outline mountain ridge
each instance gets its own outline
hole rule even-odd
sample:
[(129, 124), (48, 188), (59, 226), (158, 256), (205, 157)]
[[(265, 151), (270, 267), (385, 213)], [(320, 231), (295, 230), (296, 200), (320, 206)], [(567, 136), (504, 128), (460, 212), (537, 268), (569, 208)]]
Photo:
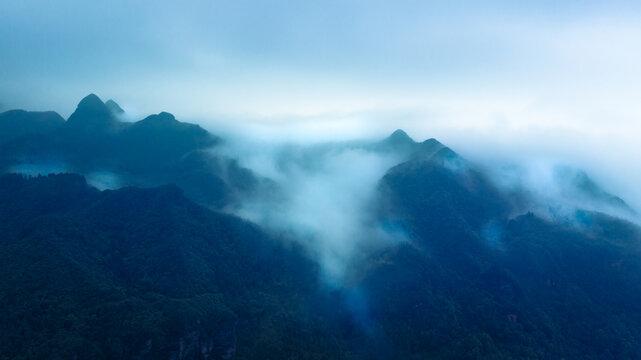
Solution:
[[(122, 175), (120, 183), (141, 186), (155, 186), (170, 182), (178, 183), (191, 198), (203, 204), (221, 208), (232, 206), (268, 182), (247, 168), (243, 168), (236, 159), (220, 156), (209, 150), (221, 143), (222, 139), (210, 133), (196, 124), (180, 122), (169, 112), (153, 114), (134, 122), (122, 122), (115, 114), (120, 108), (112, 99), (108, 107), (96, 94), (90, 94), (80, 101), (76, 110), (66, 122), (54, 112), (31, 113), (20, 110), (11, 110), (0, 114), (0, 129), (4, 129), (4, 141), (0, 135), (0, 166), (5, 172), (24, 161), (37, 163), (40, 158), (60, 159), (69, 170), (89, 175), (93, 173), (106, 171)], [(370, 151), (399, 154), (401, 162), (409, 161), (416, 166), (420, 166), (420, 161), (435, 162), (452, 170), (461, 169), (470, 164), (454, 152), (434, 138), (417, 143), (403, 129), (397, 129), (382, 140), (357, 144), (347, 143), (342, 146)], [(569, 190), (607, 207), (634, 215), (635, 211), (622, 199), (604, 191), (585, 174), (576, 176), (574, 181), (561, 186), (570, 186)], [(325, 146), (318, 149), (322, 153), (334, 148)], [(184, 177), (177, 171), (188, 171)], [(527, 196), (515, 194), (515, 198)]]
[[(572, 209), (567, 218), (545, 218), (528, 210), (519, 197), (495, 184), (485, 171), (433, 137), (418, 143), (400, 129), (380, 140), (282, 148), (276, 161), (285, 176), (302, 176), (311, 191), (297, 192), (296, 183), (260, 177), (244, 166), (241, 159), (215, 153), (223, 140), (197, 125), (179, 122), (171, 113), (161, 112), (132, 123), (121, 122), (95, 94), (82, 100), (70, 126), (51, 115), (54, 130), (25, 135), (1, 144), (0, 160), (11, 165), (57, 156), (66, 162), (65, 171), (79, 173), (42, 176), (0, 175), (0, 300), (0, 323), (8, 324), (8, 331), (0, 333), (0, 348), (10, 350), (0, 358), (134, 358), (139, 359), (268, 358), (557, 358), (608, 359), (633, 358), (641, 347), (641, 308), (635, 300), (641, 295), (641, 231), (638, 226), (595, 211)], [(295, 221), (279, 228), (237, 217), (235, 208), (265, 198), (269, 220), (283, 221), (281, 210), (290, 201), (334, 213), (323, 226), (337, 231), (313, 233), (292, 231)], [(582, 172), (561, 173), (559, 186), (590, 201), (624, 206)], [(344, 281), (327, 284), (324, 251), (340, 255), (328, 259), (346, 261)], [(330, 234), (347, 243), (354, 239), (341, 236), (342, 226), (364, 241), (353, 244), (357, 256), (323, 236)], [(119, 177), (115, 189), (98, 191), (87, 179), (102, 175)], [(326, 182), (333, 171), (340, 181), (354, 175), (363, 160), (371, 166), (362, 168), (372, 179), (356, 178), (356, 184)], [(350, 192), (360, 192), (365, 180), (373, 185), (371, 197), (351, 208)], [(294, 219), (305, 220), (307, 208), (294, 207)], [(312, 216), (324, 218), (325, 213), (311, 212)], [(119, 125), (105, 128), (105, 120)], [(328, 240), (326, 248), (314, 244)]]
[(66, 121), (66, 125), (74, 129), (82, 131), (115, 131), (119, 123), (108, 107), (106, 106), (98, 96), (92, 93), (83, 98), (78, 104), (75, 110)]

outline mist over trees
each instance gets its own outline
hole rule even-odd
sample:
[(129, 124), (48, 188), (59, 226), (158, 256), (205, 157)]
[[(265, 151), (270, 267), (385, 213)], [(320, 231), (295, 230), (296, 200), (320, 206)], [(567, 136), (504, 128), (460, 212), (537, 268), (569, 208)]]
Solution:
[(0, 178), (0, 261), (0, 319), (6, 330), (0, 333), (1, 358), (127, 358), (146, 359), (257, 358), (551, 358), (613, 359), (634, 358), (641, 345), (641, 310), (635, 300), (641, 295), (641, 236), (636, 211), (621, 198), (604, 190), (585, 172), (572, 167), (492, 168), (468, 160), (435, 138), (417, 142), (400, 129), (382, 139), (316, 143), (267, 143), (215, 135), (196, 125), (181, 122), (165, 112), (136, 121), (124, 121), (118, 105), (89, 94), (66, 121), (53, 112), (8, 111), (0, 115), (3, 174)]

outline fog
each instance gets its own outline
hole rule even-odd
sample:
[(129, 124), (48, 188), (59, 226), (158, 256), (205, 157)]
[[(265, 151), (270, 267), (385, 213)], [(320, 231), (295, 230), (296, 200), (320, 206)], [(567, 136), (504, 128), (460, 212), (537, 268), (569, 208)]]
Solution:
[[(223, 148), (215, 151), (239, 160), (240, 164), (274, 183), (273, 193), (255, 194), (244, 200), (235, 213), (274, 231), (287, 234), (302, 243), (314, 258), (319, 259), (327, 283), (337, 285), (348, 281), (351, 273), (363, 259), (382, 248), (408, 239), (403, 232), (382, 228), (376, 216), (377, 185), (390, 168), (406, 160), (403, 154), (373, 150), (364, 145), (375, 143), (390, 135), (396, 125), (415, 130), (410, 133), (418, 143), (430, 137), (435, 137), (461, 155), (469, 163), (457, 164), (481, 170), (502, 193), (528, 200), (513, 210), (512, 217), (529, 211), (552, 221), (573, 223), (577, 210), (596, 211), (639, 223), (638, 206), (641, 202), (636, 191), (638, 160), (617, 151), (622, 143), (633, 140), (634, 134), (598, 140), (580, 131), (541, 129), (531, 131), (497, 126), (484, 131), (459, 125), (449, 127), (443, 122), (398, 114), (396, 122), (390, 121), (394, 114), (360, 114), (333, 119), (328, 115), (322, 118), (290, 120), (274, 123), (246, 120), (217, 125), (213, 122), (206, 122), (210, 131), (220, 134), (227, 139)], [(478, 231), (490, 246), (500, 250), (502, 234), (500, 224), (492, 222)], [(590, 147), (591, 140), (600, 145)]]
[[(221, 151), (274, 183), (274, 192), (244, 200), (237, 213), (273, 230), (295, 234), (321, 262), (328, 282), (341, 282), (351, 264), (371, 250), (404, 237), (381, 230), (372, 219), (378, 181), (387, 169), (401, 160), (391, 155), (343, 144), (348, 141), (379, 140), (400, 127), (418, 141), (434, 137), (483, 170), (504, 191), (524, 190), (530, 197), (529, 209), (548, 217), (568, 216), (577, 208), (602, 211), (637, 222), (635, 213), (618, 209), (568, 188), (562, 169), (581, 169), (606, 192), (623, 198), (635, 211), (641, 209), (641, 142), (641, 108), (638, 104), (641, 93), (641, 32), (639, 4), (626, 1), (542, 2), (533, 3), (501, 1), (456, 3), (416, 2), (330, 1), (320, 4), (306, 2), (194, 1), (188, 4), (111, 1), (82, 2), (69, 0), (48, 4), (28, 0), (0, 3), (0, 46), (0, 109), (55, 110), (67, 118), (80, 98), (92, 92), (115, 99), (127, 112), (121, 117), (129, 121), (162, 111), (169, 111), (182, 121), (197, 123), (229, 140)], [(121, 185), (117, 175), (102, 170), (87, 176), (102, 189)], [(488, 241), (498, 244), (497, 230), (486, 230)], [(322, 144), (343, 142), (333, 149)]]
[[(567, 167), (583, 171), (606, 192), (620, 197), (633, 209), (641, 209), (641, 189), (637, 185), (641, 175), (641, 157), (636, 156), (641, 150), (638, 137), (641, 132), (641, 122), (610, 122), (606, 129), (601, 123), (589, 119), (583, 122), (572, 117), (562, 118), (567, 112), (558, 112), (555, 121), (550, 121), (551, 113), (533, 108), (529, 113), (510, 111), (510, 107), (498, 102), (492, 106), (498, 113), (489, 112), (483, 108), (469, 104), (466, 111), (441, 107), (439, 111), (421, 109), (343, 114), (326, 114), (322, 116), (287, 118), (277, 121), (272, 118), (222, 118), (218, 120), (208, 120), (196, 119), (207, 126), (211, 131), (261, 142), (275, 143), (315, 144), (339, 141), (373, 141), (384, 138), (398, 128), (402, 128), (417, 141), (435, 138), (490, 174), (497, 186), (512, 189), (518, 184), (539, 197), (566, 203), (562, 198), (577, 200), (576, 194), (567, 193), (556, 184), (564, 179), (554, 179), (555, 169)], [(608, 212), (612, 210), (583, 202), (581, 207)]]
[(361, 260), (382, 247), (407, 240), (402, 232), (387, 228), (383, 229), (376, 219), (377, 204), (376, 200), (378, 183), (387, 170), (401, 161), (399, 154), (378, 152), (361, 146), (357, 143), (338, 143), (310, 145), (252, 140), (236, 138), (228, 141), (224, 149), (216, 149), (219, 153), (238, 158), (241, 165), (252, 170), (258, 175), (273, 181), (273, 187), (264, 193), (253, 194), (248, 199), (243, 199), (240, 207), (235, 213), (259, 224), (270, 230), (285, 234), (303, 244), (313, 258), (318, 259), (323, 272), (323, 280), (329, 285), (338, 285), (348, 280), (350, 267), (357, 265)]
[[(151, 339), (139, 358), (167, 350), (173, 345), (161, 330), (147, 326), (161, 320), (154, 310), (179, 305), (180, 321), (162, 321), (165, 326), (178, 324), (190, 332), (179, 339), (180, 354), (225, 350), (228, 357), (266, 344), (278, 351), (355, 348), (375, 358), (411, 357), (410, 351), (427, 351), (446, 357), (450, 351), (542, 353), (587, 337), (571, 332), (566, 342), (556, 336), (576, 327), (565, 323), (555, 295), (586, 306), (567, 316), (599, 326), (598, 343), (625, 344), (632, 341), (617, 334), (634, 335), (620, 309), (637, 309), (625, 296), (638, 293), (637, 288), (623, 289), (639, 265), (626, 251), (635, 248), (624, 238), (627, 228), (604, 229), (616, 235), (583, 242), (587, 250), (575, 253), (576, 244), (521, 244), (540, 229), (526, 224), (514, 233), (509, 221), (530, 212), (565, 229), (586, 230), (584, 211), (602, 213), (641, 225), (641, 1), (191, 0), (0, 0), (0, 112), (15, 109), (56, 112), (69, 119), (80, 99), (93, 92), (103, 99), (114, 99), (125, 112), (115, 114), (118, 120), (129, 123), (166, 110), (179, 121), (201, 125), (218, 139), (207, 138), (195, 127), (179, 126), (168, 118), (136, 127), (121, 138), (110, 133), (101, 141), (102, 132), (45, 132), (37, 137), (65, 135), (87, 137), (75, 145), (69, 136), (50, 143), (26, 136), (0, 145), (0, 152), (14, 146), (31, 155), (0, 154), (0, 165), (9, 171), (34, 176), (49, 173), (82, 172), (88, 184), (101, 190), (176, 183), (188, 199), (212, 210), (250, 221), (272, 238), (302, 249), (320, 271), (318, 282), (304, 287), (276, 282), (274, 289), (261, 288), (259, 295), (249, 287), (258, 274), (249, 274), (250, 282), (230, 290), (215, 281), (221, 274), (198, 273), (185, 289), (218, 290), (193, 299), (162, 296), (168, 285), (165, 268), (149, 276), (119, 259), (123, 251), (96, 252), (145, 276), (132, 293), (116, 288), (115, 296), (145, 296), (107, 305), (137, 310), (149, 300), (155, 308), (142, 312), (143, 330), (151, 330), (155, 349), (149, 355)], [(447, 170), (428, 173), (444, 176), (433, 183), (443, 212), (421, 213), (423, 204), (399, 203), (427, 189), (412, 181), (381, 182), (390, 169), (410, 159), (410, 153), (375, 146), (399, 128), (419, 143), (432, 137), (463, 157), (438, 161)], [(171, 267), (192, 275), (200, 266), (187, 263), (199, 251), (188, 243), (175, 246), (170, 241), (184, 241), (186, 231), (210, 231), (215, 247), (228, 243), (216, 238), (228, 235), (205, 229), (227, 229), (243, 243), (255, 232), (220, 226), (201, 216), (194, 224), (183, 217), (201, 213), (179, 197), (178, 209), (165, 206), (174, 194), (153, 200), (161, 206), (177, 235), (164, 238), (158, 253), (172, 261)], [(278, 341), (284, 342), (297, 325), (307, 325), (305, 336), (333, 329), (333, 318), (349, 312), (356, 328), (341, 319), (336, 333), (310, 345), (294, 342), (283, 350)], [(498, 189), (501, 199), (487, 207), (466, 201), (466, 192), (485, 187), (487, 182)], [(328, 320), (316, 323), (315, 314), (304, 314), (308, 288), (328, 310)], [(217, 335), (200, 319), (233, 315), (240, 320)], [(262, 268), (262, 256), (235, 266), (235, 258), (229, 259), (233, 281), (238, 271)], [(107, 339), (107, 350), (133, 353), (130, 341)], [(285, 308), (272, 312), (277, 294), (292, 295)], [(40, 157), (37, 151), (59, 151), (70, 159)], [(74, 338), (61, 344), (82, 345), (87, 351), (104, 351)], [(245, 349), (243, 336), (260, 331), (258, 341)], [(18, 254), (30, 250), (32, 236), (14, 246)], [(599, 354), (618, 354), (629, 350), (595, 346)], [(626, 291), (601, 301), (602, 289)], [(409, 351), (385, 352), (396, 340)], [(413, 184), (402, 194), (394, 193), (394, 184)], [(519, 332), (535, 330), (527, 346)], [(584, 354), (583, 349), (561, 349), (560, 354)], [(402, 171), (422, 171), (420, 160)], [(233, 338), (233, 346), (211, 344)], [(156, 261), (140, 263), (155, 272)], [(550, 233), (561, 237), (560, 227), (551, 227)], [(595, 270), (595, 279), (579, 277)], [(76, 317), (62, 319), (76, 327)], [(292, 267), (270, 270), (275, 275)], [(474, 309), (488, 311), (477, 318)], [(111, 236), (109, 229), (98, 240)]]
[[(634, 154), (636, 147), (636, 126), (614, 125), (605, 133), (597, 131), (598, 127), (561, 127), (557, 123), (519, 126), (524, 120), (510, 121), (519, 114), (506, 113), (492, 124), (483, 112), (469, 111), (465, 121), (454, 121), (455, 114), (447, 111), (413, 110), (331, 114), (308, 117), (228, 117), (210, 118), (188, 117), (178, 119), (200, 124), (224, 140), (211, 153), (235, 160), (269, 183), (233, 206), (232, 212), (284, 237), (300, 243), (321, 266), (323, 282), (331, 286), (345, 286), (358, 273), (360, 264), (376, 251), (409, 239), (402, 229), (380, 223), (377, 185), (391, 167), (407, 160), (407, 154), (384, 150), (371, 146), (387, 137), (398, 127), (405, 129), (418, 143), (432, 136), (461, 155), (469, 163), (446, 163), (450, 170), (471, 167), (481, 170), (502, 193), (528, 199), (510, 215), (517, 216), (529, 211), (553, 221), (572, 222), (578, 210), (597, 211), (638, 223), (641, 199), (636, 180), (641, 178), (641, 162)], [(63, 161), (43, 161), (15, 166), (9, 170), (31, 175), (73, 171)], [(128, 184), (111, 169), (98, 169), (85, 175), (89, 184), (100, 189), (114, 189)], [(502, 230), (499, 222), (490, 222), (478, 231), (492, 248), (502, 249)], [(133, 121), (146, 117), (124, 105), (126, 112), (119, 117), (124, 121)], [(526, 120), (530, 121), (537, 113), (533, 111)], [(480, 119), (478, 124), (473, 121), (475, 115)], [(628, 206), (617, 200), (618, 195)]]
[(268, 141), (313, 142), (383, 137), (401, 127), (418, 140), (434, 137), (476, 163), (508, 165), (542, 161), (584, 169), (608, 191), (620, 196), (637, 209), (641, 208), (641, 188), (636, 185), (641, 177), (641, 147), (637, 139), (641, 131), (641, 80), (640, 3), (627, 1), (607, 1), (517, 3), (506, 1), (447, 3), (404, 1), (397, 3), (362, 1), (329, 1), (321, 5), (305, 2), (201, 1), (179, 4), (167, 1), (146, 2), (65, 0), (50, 4), (29, 0), (0, 3), (0, 57), (0, 107), (5, 109), (54, 110), (68, 118), (78, 100), (92, 91), (116, 100), (133, 119), (164, 110), (174, 113), (178, 119), (199, 123), (217, 133), (234, 132)]
[[(74, 173), (78, 171), (61, 160), (53, 161), (50, 159), (42, 159), (39, 161), (34, 161), (22, 163), (10, 167), (6, 172), (21, 174), (32, 177), (41, 176), (45, 176), (49, 174)], [(108, 170), (98, 170), (83, 174), (88, 184), (100, 190), (110, 190), (117, 189), (127, 184), (121, 180), (119, 175), (112, 171)]]

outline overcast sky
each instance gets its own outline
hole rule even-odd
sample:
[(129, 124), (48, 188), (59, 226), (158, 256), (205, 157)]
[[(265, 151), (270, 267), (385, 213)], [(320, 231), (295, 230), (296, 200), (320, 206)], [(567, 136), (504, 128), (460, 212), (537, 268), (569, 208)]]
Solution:
[(597, 173), (612, 187), (625, 186), (631, 197), (641, 198), (637, 185), (641, 180), (641, 147), (638, 140), (641, 130), (641, 1), (469, 1), (465, 2), (425, 1), (241, 1), (97, 1), (0, 1), (0, 109), (56, 110), (67, 118), (81, 98), (92, 91), (104, 99), (113, 98), (131, 113), (143, 115), (164, 110), (174, 113), (179, 119), (199, 122), (216, 129), (244, 126), (263, 136), (281, 135), (308, 138), (350, 137), (383, 134), (401, 126), (418, 140), (434, 136), (469, 157), (518, 156), (569, 159)]

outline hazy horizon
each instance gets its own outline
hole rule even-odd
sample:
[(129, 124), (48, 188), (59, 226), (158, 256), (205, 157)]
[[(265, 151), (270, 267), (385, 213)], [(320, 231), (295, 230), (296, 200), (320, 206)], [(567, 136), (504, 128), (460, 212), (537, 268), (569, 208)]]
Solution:
[(505, 0), (447, 2), (428, 0), (204, 0), (170, 1), (0, 0), (0, 283), (0, 359), (407, 359), (498, 358), (633, 359), (641, 351), (641, 155), (641, 1), (608, 0), (518, 2)]
[(641, 150), (636, 138), (641, 132), (641, 109), (637, 104), (641, 89), (641, 46), (640, 3), (624, 1), (517, 4), (506, 2), (443, 4), (411, 1), (395, 2), (371, 1), (307, 3), (280, 1), (269, 3), (246, 1), (195, 1), (180, 5), (169, 2), (58, 2), (20, 1), (0, 4), (0, 31), (8, 36), (0, 37), (0, 109), (55, 110), (67, 119), (81, 98), (94, 92), (104, 100), (112, 98), (137, 119), (161, 111), (173, 112), (179, 120), (198, 123), (215, 132), (248, 134), (260, 138), (309, 142), (381, 137), (400, 127), (418, 141), (434, 137), (474, 161), (484, 163), (531, 161), (570, 164), (588, 171), (609, 190), (641, 208), (641, 192), (635, 184), (641, 179), (641, 160), (633, 155)]

